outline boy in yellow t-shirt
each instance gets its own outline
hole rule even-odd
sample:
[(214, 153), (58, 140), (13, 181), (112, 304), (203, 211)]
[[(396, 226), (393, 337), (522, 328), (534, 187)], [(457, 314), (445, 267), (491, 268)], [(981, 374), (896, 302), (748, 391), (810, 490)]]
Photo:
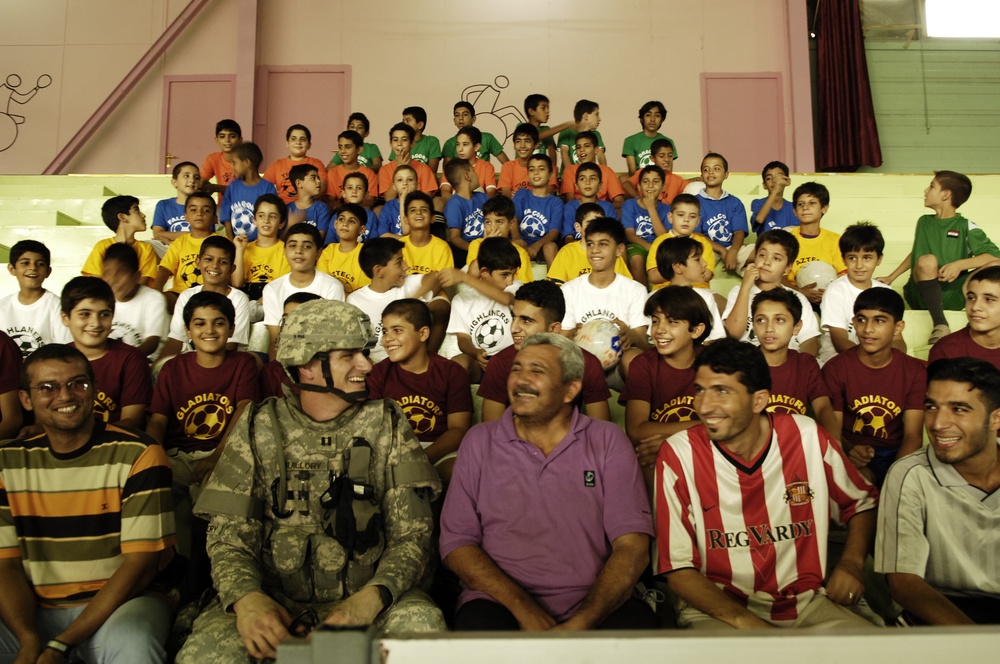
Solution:
[[(511, 199), (504, 195), (499, 194), (484, 203), (482, 207), (484, 222), (484, 237), (476, 239), (470, 242), (466, 260), (468, 274), (478, 274), (477, 258), (480, 246), (484, 239), (490, 237), (502, 237), (511, 239), (511, 230), (517, 222), (515, 208)], [(521, 258), (521, 266), (515, 275), (515, 279), (525, 284), (534, 280), (530, 257), (522, 246), (515, 244), (515, 248)]]
[(403, 257), (409, 268), (408, 274), (426, 274), (455, 266), (450, 244), (431, 234), (430, 227), (434, 212), (433, 201), (431, 196), (421, 191), (416, 191), (407, 195), (403, 214), (410, 228), (410, 233), (402, 238), (404, 244)]
[(800, 225), (786, 229), (799, 241), (799, 253), (783, 284), (800, 292), (814, 305), (818, 305), (826, 288), (817, 288), (816, 282), (799, 287), (796, 280), (799, 270), (808, 263), (815, 261), (825, 262), (833, 267), (839, 276), (847, 272), (847, 268), (843, 261), (839, 246), (840, 234), (820, 227), (821, 219), (828, 212), (830, 199), (829, 191), (824, 185), (813, 182), (806, 182), (796, 188), (793, 197), (794, 211)]
[(336, 213), (335, 227), (339, 242), (330, 244), (325, 247), (317, 263), (317, 270), (331, 275), (340, 280), (348, 294), (371, 283), (371, 279), (361, 269), (359, 258), (362, 244), (358, 240), (365, 229), (367, 218), (366, 210), (358, 204), (346, 203)]
[(279, 237), (287, 221), (287, 207), (280, 197), (274, 194), (264, 194), (257, 198), (254, 207), (254, 222), (258, 230), (258, 237), (253, 241), (248, 243), (246, 235), (240, 234), (235, 236), (233, 240), (236, 247), (236, 252), (231, 280), (232, 286), (241, 289), (253, 301), (260, 301), (266, 284), (290, 272), (290, 268), (284, 250), (284, 244)]
[(709, 288), (709, 282), (713, 277), (716, 263), (711, 241), (702, 234), (693, 232), (700, 222), (700, 203), (697, 196), (682, 193), (677, 195), (667, 216), (670, 227), (667, 233), (657, 238), (651, 245), (646, 264), (648, 282), (652, 291), (666, 286), (669, 282), (661, 274), (658, 268), (656, 258), (658, 248), (666, 239), (674, 237), (691, 237), (703, 246), (703, 256), (706, 266), (702, 281), (691, 285), (698, 288)]
[(215, 200), (206, 192), (195, 192), (188, 196), (185, 206), (185, 219), (191, 228), (190, 232), (177, 237), (168, 248), (159, 266), (156, 279), (152, 287), (156, 290), (162, 290), (168, 280), (173, 279), (170, 290), (165, 293), (168, 303), (168, 308), (172, 312), (178, 295), (189, 287), (203, 284), (202, 277), (197, 267), (197, 261), (202, 242), (211, 235), (217, 218)]
[[(560, 249), (547, 273), (547, 279), (560, 285), (575, 278), (591, 272), (592, 268), (588, 260), (584, 236), (585, 229), (593, 219), (607, 216), (599, 203), (582, 203), (576, 210), (574, 228), (581, 236), (581, 240), (571, 242)], [(633, 278), (623, 258), (618, 256), (615, 263), (615, 272), (629, 278)]]
[(82, 275), (100, 277), (103, 273), (102, 265), (104, 254), (109, 246), (114, 243), (123, 243), (133, 248), (139, 257), (140, 269), (143, 279), (143, 285), (150, 285), (156, 280), (158, 259), (151, 245), (134, 239), (136, 234), (146, 230), (146, 218), (139, 208), (139, 200), (133, 196), (121, 195), (107, 199), (102, 207), (102, 219), (107, 227), (114, 233), (114, 237), (102, 240), (95, 244), (82, 269)]

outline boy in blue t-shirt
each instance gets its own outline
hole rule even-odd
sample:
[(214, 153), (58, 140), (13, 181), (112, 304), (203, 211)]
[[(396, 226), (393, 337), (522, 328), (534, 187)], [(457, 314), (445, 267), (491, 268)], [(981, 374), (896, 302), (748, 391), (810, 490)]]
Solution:
[(482, 205), (489, 199), (485, 194), (475, 191), (480, 185), (477, 174), (466, 159), (450, 159), (445, 168), (445, 175), (452, 188), (454, 193), (445, 205), (444, 214), (448, 229), (448, 240), (452, 247), (455, 265), (465, 265), (470, 242), (484, 236), (484, 231)]
[(603, 173), (601, 167), (593, 162), (586, 162), (580, 165), (575, 173), (576, 183), (576, 189), (580, 196), (564, 204), (562, 228), (563, 244), (569, 244), (581, 239), (581, 233), (577, 226), (576, 213), (580, 206), (587, 203), (597, 204), (603, 212), (603, 217), (618, 218), (618, 214), (613, 203), (597, 198), (603, 183)]
[(260, 177), (259, 168), (263, 158), (261, 150), (255, 143), (245, 142), (233, 148), (231, 154), (234, 179), (226, 189), (220, 209), (220, 221), (224, 224), (228, 238), (233, 239), (235, 234), (247, 235), (248, 241), (254, 241), (257, 236), (253, 210), (256, 200), (263, 194), (278, 194), (274, 184)]
[(779, 161), (771, 161), (762, 169), (762, 187), (768, 193), (768, 197), (752, 200), (751, 205), (751, 215), (753, 232), (757, 234), (776, 229), (782, 229), (799, 225), (794, 209), (794, 205), (782, 197), (786, 187), (790, 186), (789, 169), (787, 165)]
[(664, 184), (664, 171), (658, 166), (651, 164), (641, 169), (639, 181), (639, 193), (641, 198), (627, 199), (622, 207), (621, 220), (629, 244), (627, 250), (627, 260), (630, 272), (635, 280), (642, 284), (647, 285), (646, 265), (649, 251), (656, 238), (667, 233), (665, 222), (672, 207), (659, 200)]
[(699, 225), (694, 231), (705, 235), (710, 240), (719, 260), (724, 261), (725, 269), (732, 272), (750, 255), (753, 249), (749, 246), (741, 257), (740, 253), (745, 239), (749, 232), (745, 207), (739, 199), (723, 190), (722, 185), (729, 174), (727, 161), (722, 155), (715, 153), (707, 153), (703, 159), (701, 167), (702, 180), (706, 188), (698, 194), (701, 212)]
[(166, 247), (179, 235), (190, 231), (190, 227), (185, 218), (185, 205), (188, 195), (199, 190), (201, 183), (200, 171), (197, 165), (188, 161), (178, 163), (172, 170), (171, 184), (177, 192), (176, 197), (164, 199), (157, 202), (154, 213), (152, 225), (153, 246), (161, 258)]
[(541, 253), (547, 265), (551, 266), (558, 251), (558, 240), (563, 218), (563, 200), (549, 193), (549, 184), (553, 167), (548, 155), (534, 154), (527, 161), (529, 188), (519, 190), (514, 196), (514, 205), (519, 222), (518, 227), (520, 238), (526, 245), (526, 250), (533, 261)]
[(331, 212), (325, 201), (321, 199), (322, 183), (318, 169), (314, 164), (302, 163), (292, 167), (289, 172), (289, 180), (294, 188), (297, 196), (296, 200), (289, 203), (287, 207), (289, 223), (286, 228), (300, 222), (305, 222), (317, 227), (324, 240), (329, 231), (331, 219)]

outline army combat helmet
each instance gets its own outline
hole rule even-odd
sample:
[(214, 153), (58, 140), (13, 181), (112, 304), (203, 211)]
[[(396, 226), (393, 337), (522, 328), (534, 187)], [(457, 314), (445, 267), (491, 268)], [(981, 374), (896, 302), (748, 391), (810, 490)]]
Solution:
[[(276, 360), (281, 364), (294, 385), (301, 390), (332, 393), (349, 402), (367, 400), (368, 389), (347, 393), (335, 388), (328, 361), (329, 352), (335, 350), (369, 350), (375, 346), (376, 336), (368, 315), (355, 306), (342, 301), (320, 299), (303, 303), (288, 315), (282, 324), (277, 342)], [(302, 384), (299, 380), (298, 368), (308, 363), (318, 356), (321, 360), (326, 387)]]

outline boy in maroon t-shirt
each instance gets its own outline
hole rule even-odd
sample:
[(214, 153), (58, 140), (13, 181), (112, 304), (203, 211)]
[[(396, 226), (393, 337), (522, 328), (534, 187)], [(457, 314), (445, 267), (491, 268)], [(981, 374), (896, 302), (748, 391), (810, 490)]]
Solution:
[(692, 367), (701, 345), (711, 332), (712, 317), (705, 302), (692, 288), (683, 286), (668, 286), (653, 293), (646, 302), (643, 313), (650, 318), (650, 334), (654, 345), (634, 359), (618, 402), (625, 404), (625, 430), (635, 448), (649, 490), (652, 486), (654, 465), (661, 445), (670, 436), (699, 423), (693, 405), (695, 372)]
[(924, 363), (892, 347), (893, 336), (901, 333), (904, 326), (902, 319), (905, 305), (901, 296), (889, 288), (873, 288), (860, 293), (855, 301), (853, 321), (859, 344), (835, 356), (823, 368), (823, 376), (828, 386), (841, 440), (851, 462), (872, 482), (880, 487), (890, 465), (897, 459), (921, 448), (926, 382), (926, 369)]
[(991, 265), (973, 272), (968, 278), (965, 285), (965, 310), (968, 321), (968, 325), (962, 329), (946, 336), (933, 345), (929, 353), (928, 364), (936, 360), (968, 356), (984, 360), (1000, 368), (1000, 265)]
[(413, 298), (405, 298), (388, 303), (382, 313), (382, 345), (388, 357), (374, 366), (367, 379), (370, 399), (393, 399), (400, 405), (419, 441), (444, 482), (450, 479), (459, 444), (471, 425), (473, 406), (470, 385), (466, 371), (458, 363), (428, 351), (432, 315), (426, 303)]
[(141, 430), (145, 423), (145, 412), (152, 395), (152, 380), (146, 357), (136, 348), (117, 340), (109, 339), (114, 315), (115, 299), (112, 288), (99, 277), (81, 276), (70, 280), (63, 289), (61, 296), (62, 321), (70, 331), (73, 340), (72, 345), (84, 354), (93, 367), (95, 378), (94, 416), (108, 423), (115, 423)]
[(823, 379), (818, 362), (814, 356), (789, 349), (790, 340), (801, 328), (802, 304), (796, 295), (788, 289), (774, 289), (756, 294), (751, 304), (752, 326), (770, 370), (772, 382), (771, 395), (766, 410), (770, 412), (806, 415), (811, 410), (811, 416), (836, 440), (840, 440), (839, 421), (835, 418), (828, 389)]

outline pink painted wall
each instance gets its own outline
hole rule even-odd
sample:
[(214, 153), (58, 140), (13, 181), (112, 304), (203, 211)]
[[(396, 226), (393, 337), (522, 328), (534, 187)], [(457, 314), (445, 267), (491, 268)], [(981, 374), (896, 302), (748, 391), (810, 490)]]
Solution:
[[(353, 76), (351, 107), (366, 112), (373, 123), (372, 138), (388, 153), (386, 133), (404, 105), (421, 104), (429, 113), (428, 132), (444, 140), (453, 134), (452, 107), (465, 87), (492, 82), (501, 74), (509, 80), (496, 105), (520, 108), (525, 94), (542, 91), (552, 99), (552, 124), (570, 118), (574, 101), (585, 96), (601, 104), (603, 134), (612, 168), (625, 169), (620, 149), (624, 137), (639, 130), (636, 111), (648, 99), (661, 99), (670, 112), (662, 131), (677, 141), (679, 171), (698, 170), (702, 144), (701, 72), (778, 72), (782, 73), (786, 158), (794, 170), (812, 170), (808, 70), (799, 59), (806, 45), (805, 0), (718, 0), (710, 4), (676, 0), (511, 0), (484, 13), (481, 3), (425, 0), (417, 5), (399, 0), (330, 3), (311, 0), (257, 0), (257, 65), (351, 65)], [(39, 173), (187, 3), (182, 0), (35, 0), (31, 3), (1, 0), (0, 81), (13, 71), (27, 83), (48, 72), (54, 82), (27, 104), (10, 109), (27, 117), (14, 144), (0, 153), (0, 173)], [(161, 161), (162, 75), (237, 74), (239, 16), (248, 0), (216, 0), (212, 1), (70, 165), (71, 172), (155, 172)], [(193, 118), (198, 131), (212, 132), (215, 118)], [(314, 134), (340, 132), (341, 127), (312, 127)], [(795, 25), (795, 40), (789, 41), (789, 24)]]

